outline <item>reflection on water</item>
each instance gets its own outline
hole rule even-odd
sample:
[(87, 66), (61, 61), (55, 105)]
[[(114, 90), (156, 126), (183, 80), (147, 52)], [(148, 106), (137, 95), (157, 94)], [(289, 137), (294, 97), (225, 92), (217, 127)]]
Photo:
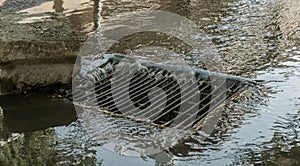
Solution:
[(97, 25), (97, 21), (96, 21), (98, 14), (98, 0), (78, 0), (74, 1), (70, 0), (45, 0), (33, 1), (29, 2), (25, 0), (13, 1), (15, 0), (4, 0), (1, 6), (1, 0), (0, 3), (0, 12), (17, 12), (22, 13), (20, 12), (33, 13), (40, 13), (51, 12), (64, 13), (77, 30), (88, 33), (93, 31)]
[(73, 105), (65, 103), (61, 101), (53, 100), (49, 99), (46, 95), (38, 95), (32, 94), (27, 96), (16, 95), (10, 96), (0, 96), (0, 104), (3, 111), (2, 111), (4, 118), (5, 123), (9, 130), (13, 132), (17, 132), (21, 133), (47, 129), (47, 128), (52, 127), (63, 125), (67, 125), (76, 120), (76, 113)]
[(279, 15), (278, 22), (280, 22), (279, 28), (283, 34), (284, 38), (286, 38), (294, 40), (299, 40), (300, 38), (300, 27), (299, 29), (300, 21), (299, 17), (300, 13), (299, 6), (300, 5), (300, 1), (295, 1), (297, 0), (291, 1), (293, 0), (286, 0), (288, 1), (284, 1), (284, 3), (279, 11)]
[[(257, 88), (251, 89), (242, 94), (236, 99), (230, 101), (224, 109), (222, 120), (215, 133), (207, 141), (201, 141), (199, 132), (195, 134), (185, 141), (177, 144), (166, 153), (140, 158), (121, 157), (104, 149), (90, 140), (76, 121), (67, 126), (56, 127), (34, 132), (19, 136), (20, 138), (1, 147), (0, 160), (4, 163), (27, 162), (32, 164), (47, 161), (61, 165), (87, 163), (102, 163), (109, 166), (112, 162), (127, 165), (137, 162), (143, 165), (151, 165), (165, 163), (182, 165), (189, 164), (221, 165), (232, 164), (237, 165), (250, 164), (267, 165), (280, 164), (290, 164), (299, 165), (299, 131), (300, 91), (299, 87), (300, 63), (300, 19), (299, 0), (289, 0), (285, 1), (273, 0), (250, 1), (246, 0), (201, 0), (150, 0), (146, 2), (141, 0), (122, 1), (118, 0), (109, 0), (97, 1), (82, 0), (78, 1), (65, 0), (45, 1), (36, 1), (31, 4), (25, 1), (0, 0), (0, 11), (25, 12), (35, 13), (46, 12), (64, 12), (78, 30), (85, 32), (91, 32), (96, 29), (100, 22), (125, 13), (145, 9), (157, 9), (177, 13), (190, 19), (206, 32), (218, 49), (224, 61), (225, 71), (223, 72), (261, 80)], [(0, 134), (2, 140), (6, 141), (13, 136), (8, 127), (12, 127), (11, 123), (1, 123)], [(6, 110), (2, 103), (4, 111), (1, 116), (5, 119)], [(45, 155), (36, 155), (45, 150)], [(154, 37), (146, 42), (158, 39)], [(29, 127), (34, 130), (39, 130), (39, 128)], [(26, 130), (26, 124), (23, 129), (19, 131)], [(58, 126), (66, 123), (57, 123)]]

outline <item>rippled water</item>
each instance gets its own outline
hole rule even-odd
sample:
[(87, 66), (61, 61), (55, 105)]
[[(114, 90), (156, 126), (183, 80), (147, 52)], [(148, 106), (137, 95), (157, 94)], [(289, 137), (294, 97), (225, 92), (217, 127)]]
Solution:
[[(137, 157), (122, 156), (110, 151), (93, 141), (74, 118), (67, 119), (66, 115), (75, 115), (74, 109), (57, 101), (27, 109), (30, 110), (43, 110), (51, 107), (39, 116), (33, 111), (29, 114), (41, 117), (39, 124), (25, 122), (34, 120), (25, 115), (17, 117), (7, 115), (7, 109), (14, 111), (18, 110), (21, 101), (26, 101), (23, 107), (51, 101), (50, 99), (44, 98), (38, 100), (34, 97), (27, 100), (21, 99), (9, 99), (1, 105), (2, 109), (0, 131), (1, 143), (0, 160), (3, 164), (8, 163), (46, 164), (50, 165), (91, 164), (101, 163), (105, 165), (153, 165), (157, 164), (182, 165), (246, 165), (250, 164), (265, 165), (300, 165), (299, 121), (300, 117), (300, 20), (300, 0), (289, 0), (285, 1), (273, 0), (214, 0), (204, 0), (200, 1), (192, 0), (158, 0), (140, 1), (136, 0), (126, 1), (110, 0), (97, 1), (82, 0), (74, 2), (69, 0), (37, 1), (31, 4), (21, 1), (0, 1), (0, 11), (25, 12), (64, 12), (70, 20), (74, 27), (81, 31), (91, 33), (102, 23), (114, 16), (143, 9), (156, 9), (173, 12), (190, 19), (206, 32), (216, 46), (224, 62), (224, 73), (242, 76), (256, 80), (259, 84), (255, 88), (251, 88), (229, 102), (225, 108), (221, 121), (214, 134), (208, 139), (204, 141), (200, 138), (202, 134), (196, 133), (185, 141), (179, 143), (167, 151), (162, 152), (156, 155)], [(55, 111), (65, 111), (65, 115), (58, 115), (57, 123), (51, 124), (46, 123), (50, 118), (41, 118), (52, 114), (51, 110)], [(12, 126), (14, 118), (20, 123), (22, 119), (27, 126)], [(135, 36), (130, 36), (127, 41), (138, 40)], [(126, 47), (135, 48), (135, 45), (126, 45)], [(42, 127), (36, 129), (29, 125)], [(10, 131), (20, 132), (16, 135)], [(54, 127), (55, 124), (64, 126)], [(150, 36), (150, 40), (156, 40)], [(193, 61), (198, 57), (192, 57)]]

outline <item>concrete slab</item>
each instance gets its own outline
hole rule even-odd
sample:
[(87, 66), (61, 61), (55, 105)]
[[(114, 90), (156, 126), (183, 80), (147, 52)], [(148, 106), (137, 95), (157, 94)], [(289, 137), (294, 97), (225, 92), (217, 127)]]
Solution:
[(71, 78), (74, 64), (80, 48), (80, 34), (75, 31), (67, 18), (63, 15), (48, 13), (43, 14), (7, 13), (0, 13), (0, 93), (5, 94), (14, 91), (21, 91), (31, 86), (46, 86), (54, 84), (66, 84), (71, 83)]

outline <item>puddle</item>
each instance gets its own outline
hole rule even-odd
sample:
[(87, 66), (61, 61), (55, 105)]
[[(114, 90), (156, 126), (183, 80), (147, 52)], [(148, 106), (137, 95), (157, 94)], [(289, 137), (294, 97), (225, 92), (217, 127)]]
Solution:
[[(241, 94), (239, 98), (232, 101), (225, 107), (221, 123), (214, 134), (207, 140), (200, 139), (200, 133), (196, 133), (189, 138), (166, 151), (156, 155), (137, 157), (122, 156), (106, 149), (101, 145), (95, 143), (86, 133), (75, 119), (61, 123), (44, 125), (47, 119), (35, 120), (42, 125), (34, 124), (30, 133), (20, 128), (21, 137), (13, 141), (8, 141), (12, 136), (10, 123), (6, 123), (5, 108), (4, 104), (0, 105), (4, 112), (0, 128), (1, 143), (6, 140), (8, 142), (0, 148), (0, 160), (2, 165), (17, 163), (30, 165), (43, 164), (69, 165), (74, 164), (132, 165), (132, 163), (140, 165), (153, 165), (158, 164), (181, 165), (249, 165), (253, 164), (262, 165), (300, 165), (300, 140), (299, 136), (300, 120), (300, 60), (299, 23), (300, 17), (298, 0), (290, 0), (286, 1), (272, 0), (250, 1), (244, 0), (190, 1), (181, 0), (167, 1), (152, 0), (147, 2), (137, 0), (131, 1), (101, 1), (99, 6), (97, 1), (82, 0), (74, 2), (69, 0), (39, 1), (33, 4), (14, 6), (13, 1), (0, 1), (0, 11), (27, 12), (33, 13), (48, 12), (64, 12), (77, 30), (90, 33), (98, 27), (100, 22), (111, 18), (116, 15), (121, 15), (127, 12), (145, 9), (157, 9), (174, 12), (190, 19), (206, 32), (216, 46), (224, 61), (225, 73), (232, 74), (254, 79), (259, 82), (257, 88), (249, 89), (247, 93)], [(55, 104), (49, 110), (57, 111), (58, 119), (71, 115), (65, 104)], [(26, 107), (37, 103), (47, 107), (48, 99), (43, 100), (35, 99), (31, 102), (24, 103)], [(6, 103), (18, 107), (23, 99), (16, 99)], [(150, 34), (149, 41), (154, 41), (158, 38)], [(138, 37), (132, 36), (124, 40), (128, 42)], [(195, 57), (191, 57), (193, 65), (198, 65)], [(60, 114), (62, 110), (67, 112), (65, 116)], [(39, 107), (34, 107), (29, 109), (37, 111)], [(129, 47), (126, 42), (125, 47)], [(136, 45), (131, 46), (136, 49)]]

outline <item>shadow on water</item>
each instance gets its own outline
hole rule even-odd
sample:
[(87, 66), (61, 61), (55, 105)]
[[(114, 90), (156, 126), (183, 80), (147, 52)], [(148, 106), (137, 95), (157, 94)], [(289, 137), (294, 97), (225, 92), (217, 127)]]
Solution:
[(101, 159), (97, 160), (96, 157), (96, 150), (88, 149), (91, 145), (90, 140), (82, 129), (80, 124), (76, 120), (77, 118), (75, 109), (73, 105), (60, 100), (51, 98), (46, 94), (31, 94), (28, 95), (0, 96), (0, 111), (1, 109), (0, 118), (1, 123), (0, 128), (0, 165), (76, 165), (80, 164), (87, 165), (95, 165), (101, 163)]
[[(79, 164), (118, 164), (129, 165), (136, 162), (142, 165), (166, 164), (173, 165), (199, 165), (199, 163), (207, 165), (241, 165), (246, 164), (269, 165), (299, 165), (299, 127), (299, 89), (300, 61), (299, 0), (289, 0), (284, 2), (277, 0), (248, 1), (244, 0), (217, 1), (207, 0), (202, 1), (180, 0), (152, 0), (147, 3), (138, 0), (126, 1), (109, 0), (97, 1), (84, 0), (76, 1), (65, 0), (45, 1), (36, 1), (31, 4), (26, 1), (0, 0), (0, 12), (24, 12), (35, 13), (52, 12), (65, 13), (75, 28), (83, 32), (92, 33), (98, 26), (100, 21), (104, 21), (117, 15), (142, 9), (157, 9), (177, 13), (190, 19), (206, 32), (216, 46), (224, 62), (225, 72), (259, 80), (258, 87), (248, 89), (236, 98), (228, 102), (224, 109), (222, 118), (213, 135), (208, 140), (202, 141), (200, 133), (196, 133), (186, 140), (178, 143), (167, 152), (151, 156), (133, 158), (119, 155), (104, 149), (91, 140), (76, 120), (76, 114), (72, 105), (50, 99), (45, 96), (1, 96), (0, 101), (2, 122), (0, 126), (1, 146), (0, 160), (3, 165), (15, 163), (40, 164), (44, 163), (62, 165)], [(137, 49), (136, 43), (125, 43), (117, 48), (123, 50), (127, 47)], [(137, 34), (128, 37), (128, 41), (138, 38), (146, 34)], [(143, 44), (151, 43), (157, 39), (151, 33), (149, 41)], [(193, 65), (197, 65), (197, 57), (191, 57)], [(101, 3), (102, 9), (99, 15), (99, 3)], [(14, 132), (21, 133), (16, 136)], [(179, 47), (173, 44), (173, 48)]]
[(77, 117), (76, 116), (76, 112), (74, 107), (72, 104), (68, 104), (62, 101), (49, 98), (49, 96), (45, 95), (41, 95), (32, 94), (27, 96), (20, 95), (6, 96), (0, 96), (0, 104), (3, 111), (4, 121), (10, 131), (19, 133), (30, 132), (41, 130), (44, 130), (50, 127), (62, 126), (63, 125), (68, 125), (72, 122), (76, 121)]

